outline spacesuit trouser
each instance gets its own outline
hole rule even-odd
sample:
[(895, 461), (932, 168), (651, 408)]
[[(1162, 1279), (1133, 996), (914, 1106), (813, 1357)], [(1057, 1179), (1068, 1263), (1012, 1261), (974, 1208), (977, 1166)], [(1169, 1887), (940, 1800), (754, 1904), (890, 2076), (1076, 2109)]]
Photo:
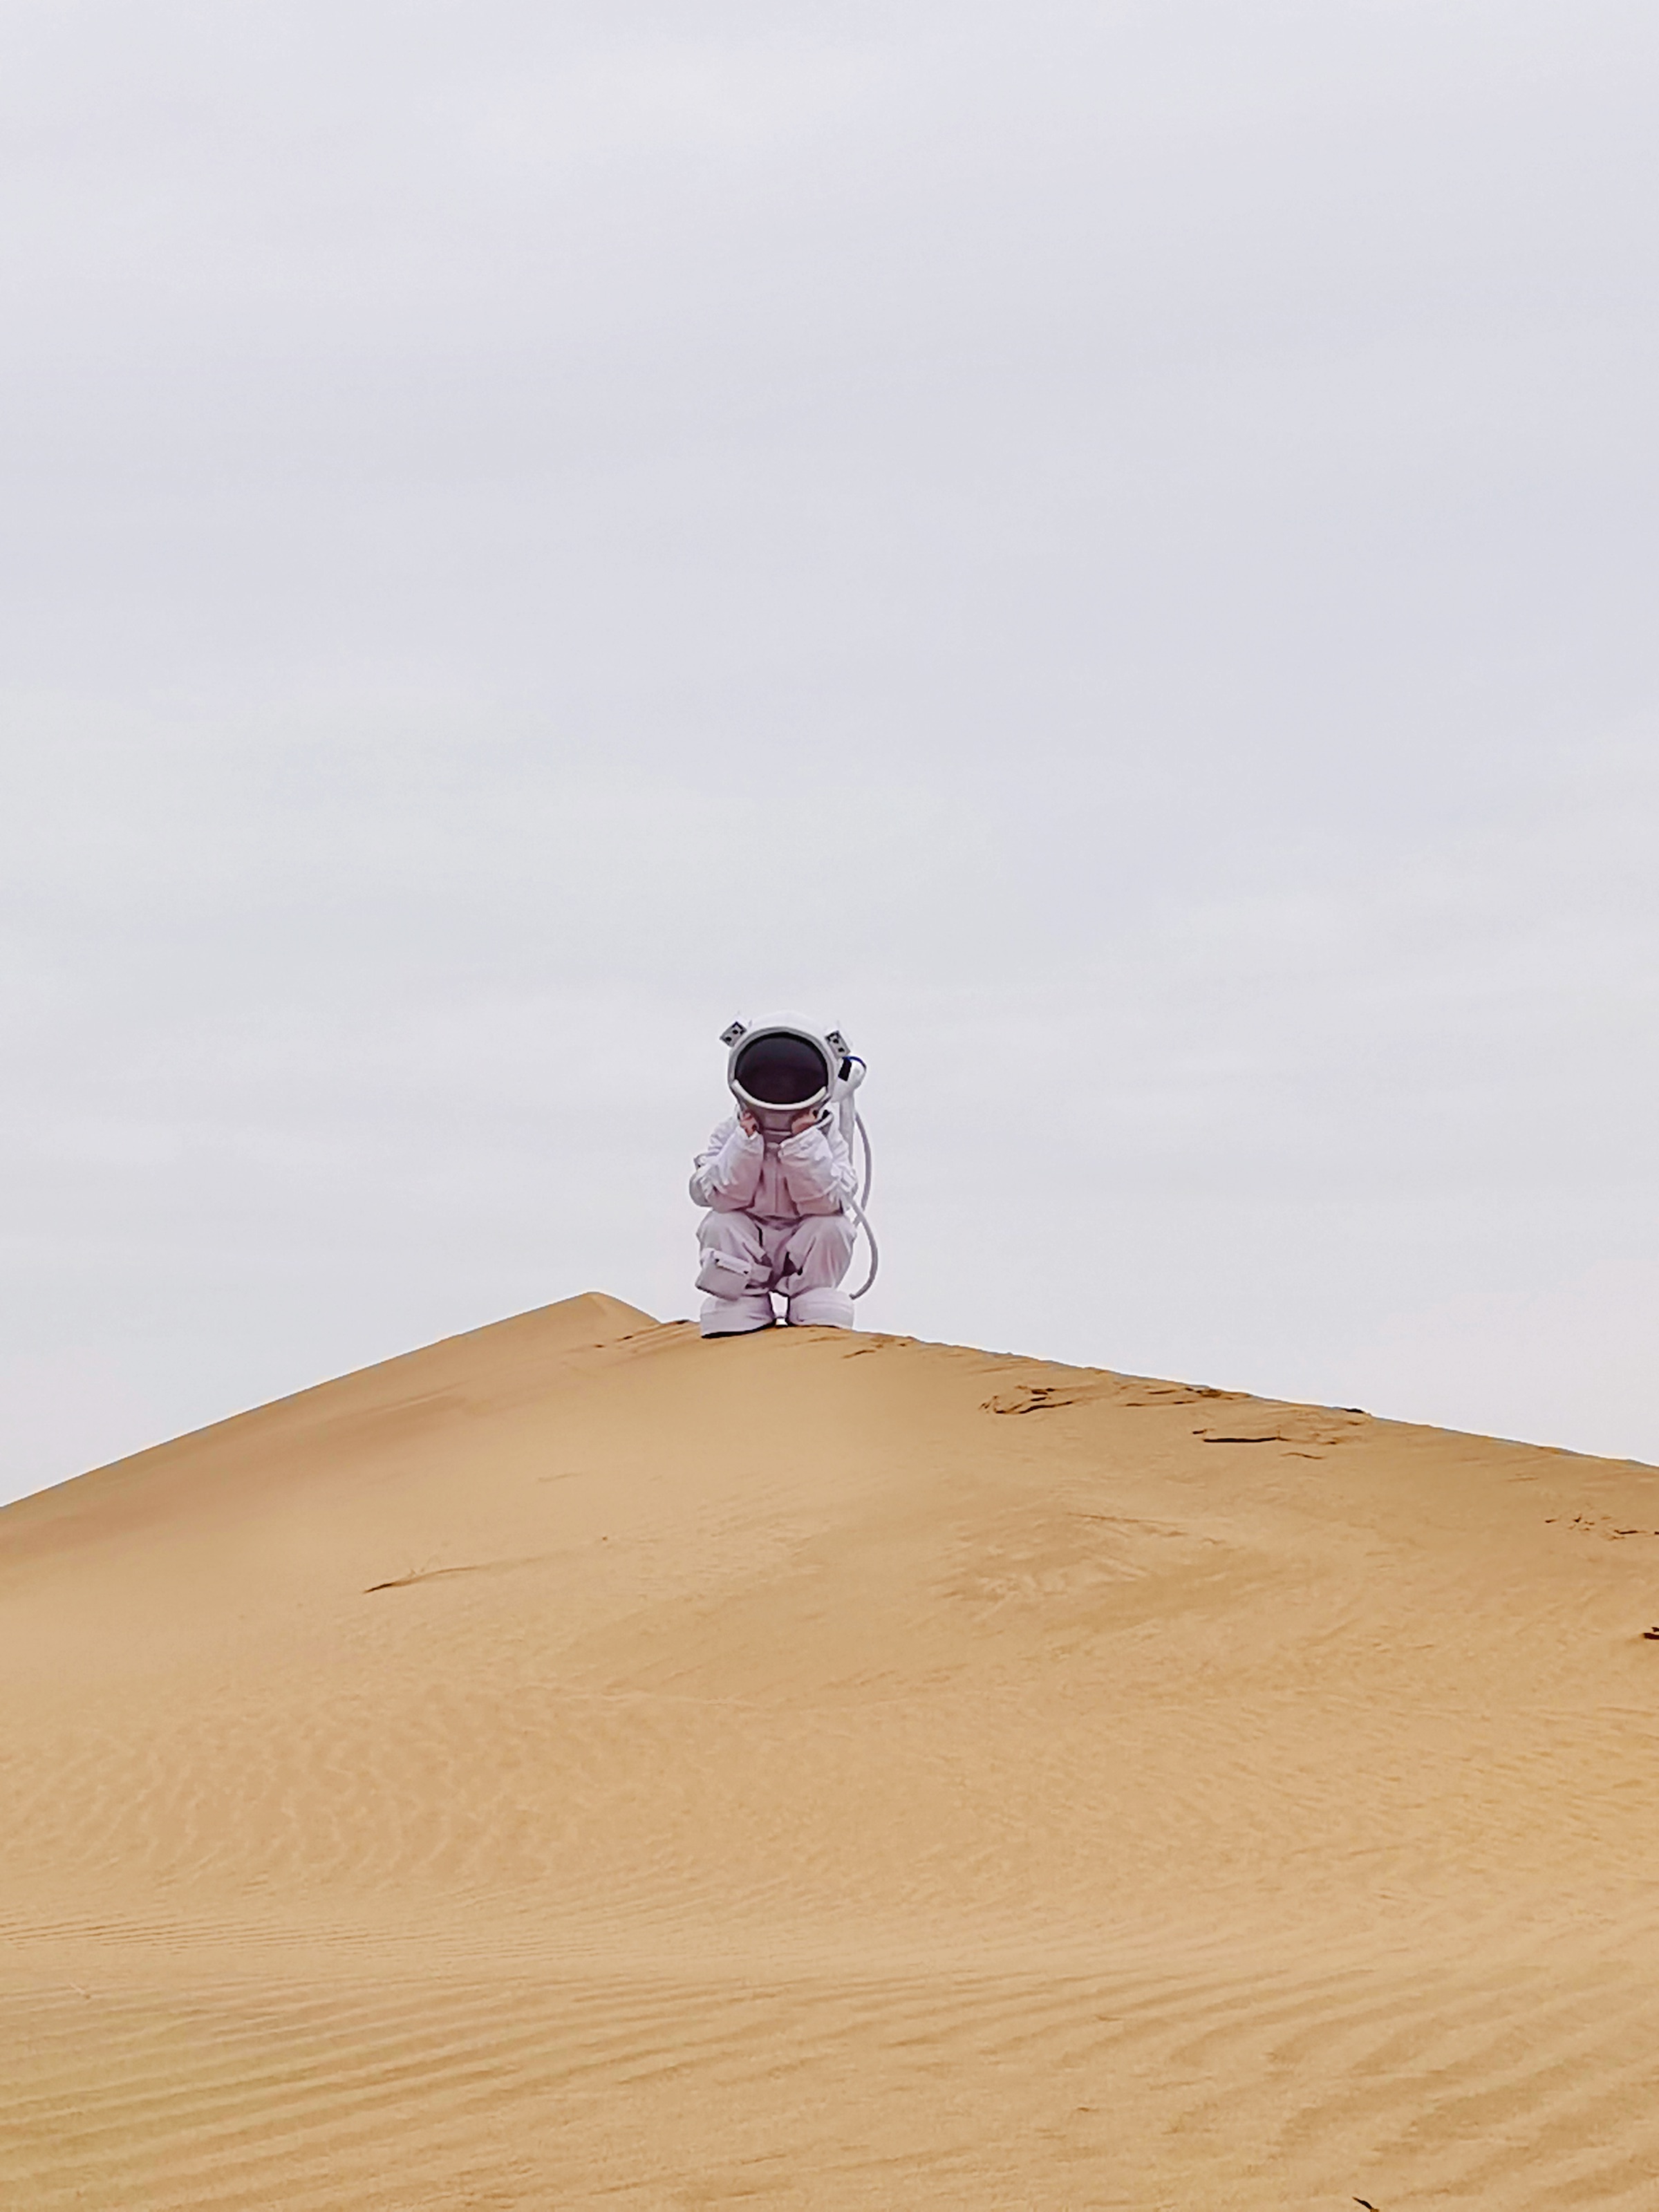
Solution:
[[(834, 1320), (835, 1325), (851, 1327), (851, 1302), (837, 1290), (850, 1265), (856, 1236), (853, 1222), (844, 1214), (809, 1215), (793, 1219), (765, 1219), (740, 1212), (711, 1210), (704, 1214), (698, 1232), (701, 1261), (696, 1284), (713, 1301), (731, 1301), (748, 1308), (750, 1326), (773, 1290), (790, 1300), (790, 1320), (808, 1322)], [(705, 1311), (705, 1330), (714, 1317)]]

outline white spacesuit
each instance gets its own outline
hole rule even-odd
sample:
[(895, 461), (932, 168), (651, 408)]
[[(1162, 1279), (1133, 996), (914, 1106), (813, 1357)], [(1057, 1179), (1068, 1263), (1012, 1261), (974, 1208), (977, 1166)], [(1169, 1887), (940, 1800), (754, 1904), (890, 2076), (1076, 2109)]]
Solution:
[(746, 1026), (734, 1023), (722, 1038), (731, 1048), (727, 1077), (739, 1110), (719, 1124), (697, 1157), (689, 1190), (695, 1204), (708, 1209), (699, 1228), (702, 1334), (710, 1337), (748, 1333), (774, 1324), (773, 1291), (785, 1297), (790, 1324), (853, 1327), (853, 1299), (839, 1287), (850, 1265), (860, 1209), (850, 1136), (854, 1065), (840, 1036), (788, 1020)]

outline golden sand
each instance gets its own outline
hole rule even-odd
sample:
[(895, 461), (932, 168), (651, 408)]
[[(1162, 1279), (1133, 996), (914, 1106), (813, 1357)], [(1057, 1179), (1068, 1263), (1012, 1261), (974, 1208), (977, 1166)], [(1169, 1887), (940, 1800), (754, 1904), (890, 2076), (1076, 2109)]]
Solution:
[(501, 2212), (501, 2207), (1123, 2208), (1125, 2212), (1659, 2206), (1659, 1471), (1370, 1419), (892, 1338), (791, 1330), (714, 1345), (596, 1294), (441, 1344), (112, 1466), (0, 1512), (0, 1998), (6, 2065), (0, 2154), (3, 2212)]

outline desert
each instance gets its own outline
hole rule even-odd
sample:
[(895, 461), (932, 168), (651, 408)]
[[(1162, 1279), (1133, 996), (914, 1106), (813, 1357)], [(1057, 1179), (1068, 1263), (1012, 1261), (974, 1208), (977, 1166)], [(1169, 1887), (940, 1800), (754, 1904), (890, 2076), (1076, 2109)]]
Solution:
[(884, 1335), (787, 1328), (721, 1343), (593, 1293), (426, 1347), (23, 1499), (0, 1513), (0, 1643), (6, 1687), (0, 1966), (8, 2057), (0, 2202), (19, 2212), (671, 2206), (1160, 2208), (1651, 2206), (1659, 2181), (1658, 1470), (1318, 1407)]

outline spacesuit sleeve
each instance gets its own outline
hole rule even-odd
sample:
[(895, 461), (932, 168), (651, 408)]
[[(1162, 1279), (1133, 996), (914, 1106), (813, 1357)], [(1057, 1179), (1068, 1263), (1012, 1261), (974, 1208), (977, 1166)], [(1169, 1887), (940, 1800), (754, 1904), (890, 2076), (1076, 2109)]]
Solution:
[(848, 1145), (836, 1125), (830, 1121), (784, 1140), (777, 1152), (790, 1196), (803, 1214), (831, 1214), (842, 1210), (844, 1201), (856, 1196), (856, 1175)]
[(697, 1206), (720, 1211), (743, 1211), (753, 1203), (765, 1149), (760, 1133), (745, 1133), (738, 1117), (731, 1116), (716, 1127), (704, 1149), (697, 1154), (690, 1187), (690, 1198)]

